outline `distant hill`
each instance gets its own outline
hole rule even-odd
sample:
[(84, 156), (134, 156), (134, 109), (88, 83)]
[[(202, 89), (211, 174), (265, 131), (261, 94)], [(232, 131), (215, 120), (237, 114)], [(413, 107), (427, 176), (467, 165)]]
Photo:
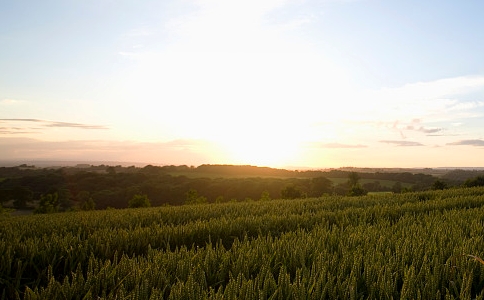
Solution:
[[(271, 177), (294, 178), (311, 178), (320, 176), (340, 178), (347, 178), (350, 172), (356, 172), (361, 173), (362, 178), (366, 178), (375, 179), (373, 178), (388, 179), (380, 177), (395, 177), (395, 174), (421, 174), (440, 177), (448, 173), (448, 169), (416, 168), (362, 168), (348, 167), (313, 170), (292, 170), (253, 166), (249, 165), (217, 165), (205, 164), (197, 167), (179, 166), (163, 166), (159, 168), (170, 173), (183, 173), (188, 176), (197, 176), (206, 175), (210, 177), (218, 176), (223, 177)], [(402, 178), (402, 175), (397, 176)]]
[(125, 208), (128, 202), (135, 194), (147, 194), (153, 206), (183, 204), (187, 198), (188, 193), (195, 194), (209, 202), (242, 201), (247, 199), (258, 200), (264, 195), (272, 199), (284, 197), (287, 190), (297, 191), (301, 197), (318, 197), (325, 194), (346, 195), (349, 190), (348, 179), (354, 171), (363, 189), (369, 192), (401, 192), (430, 190), (439, 178), (447, 187), (460, 186), (468, 179), (484, 174), (484, 170), (407, 169), (357, 168), (348, 167), (336, 169), (314, 170), (291, 170), (245, 165), (211, 165), (207, 164), (196, 167), (183, 165), (160, 166), (146, 165), (142, 167), (115, 165), (93, 165), (82, 163), (67, 167), (53, 167), (43, 168), (26, 163), (11, 167), (0, 167), (0, 204), (20, 208), (28, 207), (32, 203), (37, 203), (44, 195), (57, 193), (62, 210), (79, 207), (88, 199), (93, 199), (97, 209), (103, 209), (108, 207)]

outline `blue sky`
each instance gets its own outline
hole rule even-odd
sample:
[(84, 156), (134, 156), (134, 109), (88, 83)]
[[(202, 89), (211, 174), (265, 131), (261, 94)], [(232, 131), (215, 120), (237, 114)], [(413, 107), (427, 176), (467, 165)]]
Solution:
[(231, 1), (209, 0), (189, 1), (65, 1), (2, 1), (0, 5), (0, 154), (3, 160), (62, 160), (119, 161), (197, 165), (205, 163), (251, 164), (278, 167), (288, 166), (318, 168), (346, 166), (377, 167), (484, 167), (484, 64), (483, 1), (463, 1), (289, 0)]

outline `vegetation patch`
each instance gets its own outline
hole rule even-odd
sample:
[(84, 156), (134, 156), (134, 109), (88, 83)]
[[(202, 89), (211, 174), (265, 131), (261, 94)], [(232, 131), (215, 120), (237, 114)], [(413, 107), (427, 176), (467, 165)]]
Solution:
[[(203, 204), (196, 202), (192, 205), (74, 212), (0, 218), (0, 279), (2, 297), (8, 299), (337, 299), (481, 299), (484, 295), (484, 267), (477, 258), (484, 256), (484, 187), (475, 187), (414, 193), (369, 195), (356, 197), (334, 196), (301, 199)], [(141, 194), (133, 198), (135, 203), (146, 203), (147, 198)]]

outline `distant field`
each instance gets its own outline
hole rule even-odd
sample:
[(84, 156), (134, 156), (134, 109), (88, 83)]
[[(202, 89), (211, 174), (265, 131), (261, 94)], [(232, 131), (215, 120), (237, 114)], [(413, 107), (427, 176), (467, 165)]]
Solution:
[[(365, 179), (360, 179), (359, 183), (363, 185), (367, 183), (372, 183), (376, 181), (380, 182), (380, 185), (384, 187), (390, 188), (394, 186), (394, 184), (398, 181), (385, 180)], [(328, 179), (332, 181), (334, 185), (341, 184), (341, 183), (345, 183), (349, 180), (346, 178), (332, 178), (328, 177)], [(408, 183), (402, 183), (402, 187), (408, 187), (408, 188), (412, 186), (412, 184)]]
[[(309, 177), (303, 175), (302, 173), (301, 176), (285, 176), (276, 176), (272, 175), (260, 176), (249, 176), (245, 174), (221, 174), (213, 173), (191, 172), (171, 172), (170, 175), (175, 176), (185, 176), (189, 178), (208, 178), (212, 179), (221, 178), (245, 178), (249, 177), (272, 178), (277, 178), (281, 179), (292, 178), (297, 178), (304, 179)], [(371, 179), (360, 179), (360, 182), (362, 185), (366, 183), (372, 183), (376, 181), (380, 182), (381, 186), (391, 188), (397, 181), (388, 180), (384, 180), (378, 179), (379, 180)], [(349, 180), (347, 177), (338, 178), (332, 177), (326, 177), (332, 181), (334, 185), (345, 183)], [(413, 185), (409, 183), (402, 183), (402, 187), (410, 188)]]
[(195, 172), (185, 171), (187, 172), (179, 171), (176, 172), (167, 172), (167, 174), (174, 176), (185, 176), (189, 178), (208, 178), (212, 179), (221, 178), (246, 178), (250, 177), (269, 178), (278, 178), (282, 179), (293, 178), (308, 178), (308, 176), (304, 176), (302, 173), (300, 177), (295, 174), (290, 176), (284, 175), (257, 175), (241, 173), (227, 174), (218, 173), (210, 172), (201, 172), (199, 171)]
[(314, 299), (482, 299), (484, 295), (484, 266), (471, 256), (484, 258), (484, 187), (401, 194), (384, 194), (353, 197), (332, 196), (308, 199), (238, 202), (217, 204), (50, 214), (0, 218), (0, 294), (7, 299)]

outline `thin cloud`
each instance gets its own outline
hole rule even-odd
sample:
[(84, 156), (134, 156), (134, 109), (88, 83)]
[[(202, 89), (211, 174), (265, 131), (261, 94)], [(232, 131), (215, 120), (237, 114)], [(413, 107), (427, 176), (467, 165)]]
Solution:
[(483, 147), (484, 145), (484, 140), (478, 139), (473, 139), (469, 140), (463, 140), (455, 142), (449, 143), (446, 144), (448, 145), (459, 145), (468, 146)]
[(44, 126), (49, 127), (64, 127), (73, 128), (92, 129), (107, 129), (109, 128), (103, 125), (93, 125), (76, 123), (62, 122), (50, 122), (50, 124), (47, 124)]
[[(440, 99), (444, 100), (450, 96), (464, 93), (477, 88), (482, 88), (484, 85), (484, 76), (466, 76), (461, 77), (457, 77), (441, 79), (433, 81), (412, 83), (399, 88), (389, 89), (383, 89), (382, 91), (387, 92), (393, 96), (399, 96), (397, 100), (403, 100), (408, 99), (417, 100)], [(456, 101), (446, 101), (442, 103), (446, 105), (452, 104), (456, 105)], [(396, 94), (400, 93), (400, 95)]]
[(457, 102), (456, 100), (456, 102), (448, 107), (448, 108), (449, 111), (453, 111), (470, 110), (482, 107), (484, 107), (484, 102), (482, 101), (462, 102)]
[(28, 122), (44, 122), (46, 121), (35, 119), (28, 119), (16, 118), (14, 119), (0, 119), (0, 121), (11, 121)]
[(314, 148), (334, 148), (332, 149), (341, 148), (365, 148), (368, 146), (359, 144), (354, 145), (350, 144), (334, 143), (311, 143), (310, 146)]
[[(477, 92), (481, 92), (484, 88), (484, 76), (477, 77), (471, 76), (466, 77), (457, 77), (425, 82), (419, 82), (395, 88), (385, 88), (377, 90), (372, 90), (360, 93), (359, 98), (367, 99), (349, 107), (350, 111), (353, 115), (357, 115), (359, 120), (368, 120), (368, 116), (383, 122), (393, 122), (396, 120), (403, 120), (411, 116), (416, 116), (415, 120), (424, 119), (431, 122), (457, 122), (462, 118), (479, 117), (483, 114), (482, 109), (484, 106), (484, 101), (472, 101), (468, 100), (468, 96)], [(346, 101), (341, 101), (342, 105), (346, 105)], [(371, 105), (367, 105), (370, 101)]]
[(392, 130), (397, 131), (402, 139), (407, 139), (407, 133), (411, 131), (416, 132), (420, 132), (425, 134), (428, 136), (435, 136), (435, 134), (443, 131), (446, 129), (439, 127), (426, 127), (421, 125), (422, 121), (421, 119), (414, 119), (408, 123), (397, 120), (392, 122), (377, 122), (378, 126), (383, 126)]
[(404, 128), (407, 130), (416, 131), (426, 133), (428, 134), (435, 133), (439, 132), (443, 130), (442, 128), (426, 128), (422, 126), (418, 127), (416, 127), (412, 125), (409, 125)]
[(383, 143), (392, 144), (400, 147), (417, 146), (424, 146), (424, 145), (418, 142), (409, 141), (405, 141), (387, 140), (383, 140), (379, 142)]
[(462, 134), (460, 134), (428, 134), (425, 136), (430, 137), (445, 137), (458, 136)]
[(23, 129), (13, 128), (0, 128), (0, 135), (4, 135), (21, 134), (28, 134), (37, 133), (39, 132), (29, 131), (24, 131)]
[(174, 140), (164, 143), (163, 144), (163, 145), (171, 147), (176, 147), (174, 148), (181, 147), (194, 147), (206, 144), (206, 142), (201, 140), (180, 139), (179, 139), (175, 140)]
[(45, 141), (29, 138), (12, 138), (0, 138), (0, 157), (21, 160), (26, 159), (88, 161), (133, 161), (150, 163), (173, 164), (186, 164), (195, 165), (201, 161), (211, 163), (221, 163), (206, 153), (213, 153), (217, 150), (213, 144), (207, 141), (195, 140), (177, 140), (165, 142), (149, 142), (119, 141), (89, 140), (55, 141)]
[(426, 128), (422, 127), (417, 130), (425, 133), (434, 133), (439, 132), (443, 130), (442, 128)]
[[(13, 119), (0, 119), (0, 122), (24, 122), (39, 123), (44, 127), (68, 128), (93, 129), (95, 130), (102, 129), (109, 129), (109, 128), (103, 125), (82, 124), (82, 123), (61, 122), (57, 121), (50, 121), (38, 119), (26, 119), (17, 118)], [(21, 128), (16, 128), (19, 129)]]

